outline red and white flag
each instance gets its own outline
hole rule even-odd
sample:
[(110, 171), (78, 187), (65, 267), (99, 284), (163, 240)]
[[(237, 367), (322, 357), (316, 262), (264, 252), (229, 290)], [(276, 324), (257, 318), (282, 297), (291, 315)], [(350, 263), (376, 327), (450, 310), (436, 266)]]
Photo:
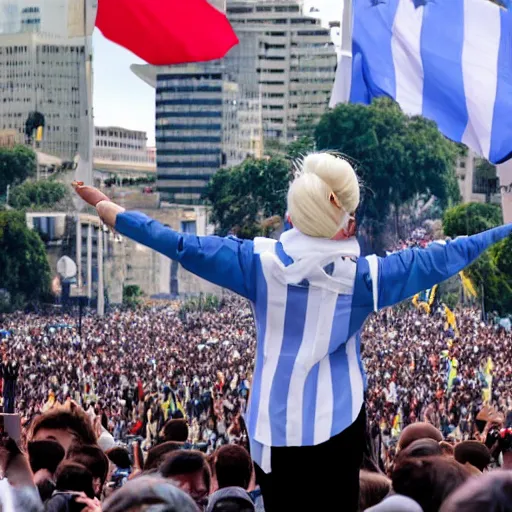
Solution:
[(239, 41), (225, 15), (204, 0), (98, 0), (96, 25), (106, 38), (126, 48), (151, 65), (167, 65), (206, 61), (222, 58)]

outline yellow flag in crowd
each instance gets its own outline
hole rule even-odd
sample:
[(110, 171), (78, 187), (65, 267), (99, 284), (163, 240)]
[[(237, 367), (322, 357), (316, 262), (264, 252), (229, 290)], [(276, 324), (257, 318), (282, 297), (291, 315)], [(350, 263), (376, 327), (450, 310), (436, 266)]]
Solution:
[(445, 305), (446, 322), (448, 326), (452, 328), (456, 335), (459, 336), (459, 333), (456, 320), (455, 314)]
[(494, 364), (491, 357), (489, 356), (486, 363), (484, 370), (484, 376), (486, 384), (482, 391), (482, 399), (485, 405), (486, 404), (490, 403), (492, 396), (492, 387), (493, 379), (492, 372), (494, 368)]
[(450, 369), (448, 381), (448, 389), (449, 391), (453, 387), (453, 383), (457, 376), (458, 363), (457, 358), (453, 357), (450, 364)]
[(36, 131), (36, 140), (37, 142), (41, 142), (43, 138), (43, 126), (39, 126)]
[(460, 275), (461, 280), (465, 294), (468, 296), (477, 297), (477, 293), (471, 280), (462, 270), (459, 275)]
[(398, 437), (401, 431), (401, 422), (402, 424), (401, 412), (398, 412), (395, 416), (393, 421), (392, 430), (392, 436), (394, 437)]

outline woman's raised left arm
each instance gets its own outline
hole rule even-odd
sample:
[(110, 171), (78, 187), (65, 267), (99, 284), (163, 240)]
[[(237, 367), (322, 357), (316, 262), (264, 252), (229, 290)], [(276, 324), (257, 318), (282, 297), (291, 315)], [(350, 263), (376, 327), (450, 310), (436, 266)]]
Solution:
[(471, 236), (458, 238), (450, 242), (434, 242), (426, 249), (409, 249), (392, 254), (384, 258), (373, 256), (367, 257), (372, 281), (374, 287), (375, 309), (380, 309), (394, 305), (455, 275), (474, 261), (488, 248), (512, 234), (512, 224), (508, 224)]

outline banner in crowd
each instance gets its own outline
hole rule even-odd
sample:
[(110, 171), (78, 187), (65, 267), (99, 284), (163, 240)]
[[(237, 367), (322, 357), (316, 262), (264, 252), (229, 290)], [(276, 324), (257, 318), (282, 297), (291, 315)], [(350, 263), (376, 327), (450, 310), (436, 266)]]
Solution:
[(471, 280), (464, 272), (460, 272), (459, 274), (460, 276), (464, 292), (466, 296), (475, 298), (477, 297), (477, 293)]
[(457, 337), (461, 336), (460, 335), (457, 325), (455, 314), (445, 305), (446, 324), (445, 329), (451, 328)]
[[(443, 134), (454, 141), (463, 143), (496, 164), (507, 160), (512, 154), (512, 125), (509, 121), (512, 111), (512, 60), (510, 56), (510, 42), (512, 35), (512, 12), (489, 1), (477, 0), (354, 0), (345, 4), (344, 27), (352, 28), (352, 54), (350, 87), (343, 86), (344, 79), (337, 77), (332, 103), (347, 102), (370, 104), (374, 97), (386, 96), (395, 99), (407, 114), (424, 116), (435, 121)], [(337, 73), (346, 73), (347, 68), (340, 65)], [(347, 48), (342, 48), (342, 60), (347, 57)], [(346, 18), (351, 14), (353, 8), (350, 24)]]
[(423, 309), (427, 314), (431, 314), (431, 309), (434, 303), (438, 286), (439, 285), (435, 285), (432, 289), (429, 289), (415, 295), (412, 300), (413, 305), (418, 309)]
[(492, 398), (492, 387), (493, 379), (492, 372), (494, 368), (494, 364), (492, 359), (489, 355), (483, 371), (484, 384), (482, 392), (482, 399), (484, 404), (489, 404)]

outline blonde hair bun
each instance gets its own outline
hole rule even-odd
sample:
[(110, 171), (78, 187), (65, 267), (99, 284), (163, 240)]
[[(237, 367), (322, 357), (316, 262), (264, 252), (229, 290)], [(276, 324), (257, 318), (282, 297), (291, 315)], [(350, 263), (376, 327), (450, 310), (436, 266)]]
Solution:
[(315, 237), (332, 238), (343, 228), (348, 221), (348, 216), (355, 212), (359, 204), (360, 198), (360, 189), (356, 173), (348, 161), (329, 153), (311, 153), (300, 163), (298, 175), (291, 185), (288, 194), (288, 211), (294, 226), (304, 234)]

